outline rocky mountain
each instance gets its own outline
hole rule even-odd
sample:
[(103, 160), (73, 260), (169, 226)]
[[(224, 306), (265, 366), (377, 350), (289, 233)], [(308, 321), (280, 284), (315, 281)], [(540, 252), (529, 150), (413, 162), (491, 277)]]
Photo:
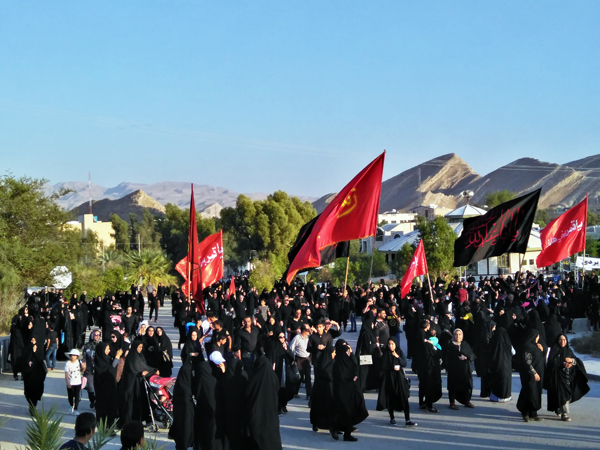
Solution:
[[(550, 163), (531, 158), (522, 158), (499, 168), (484, 176), (479, 175), (461, 158), (452, 153), (438, 157), (402, 172), (382, 183), (380, 212), (392, 210), (407, 211), (419, 205), (435, 204), (442, 207), (453, 208), (464, 204), (465, 200), (458, 195), (465, 190), (471, 190), (475, 194), (470, 203), (483, 204), (488, 193), (506, 189), (521, 195), (541, 187), (540, 209), (572, 206), (581, 201), (589, 192), (591, 206), (599, 202), (600, 192), (600, 154), (565, 164)], [(328, 203), (335, 198), (335, 194), (328, 194), (312, 204), (321, 213)]]
[[(93, 201), (104, 199), (117, 200), (135, 191), (142, 190), (148, 195), (163, 205), (171, 203), (183, 208), (189, 207), (190, 191), (191, 182), (160, 182), (152, 184), (145, 184), (124, 182), (114, 187), (108, 188), (92, 183), (91, 193)], [(216, 203), (224, 207), (233, 206), (239, 194), (227, 188), (193, 184), (197, 210), (202, 210)], [(52, 194), (62, 188), (71, 189), (75, 191), (62, 197), (57, 202), (66, 209), (70, 210), (84, 203), (89, 201), (90, 194), (87, 182), (64, 182), (53, 185), (47, 184), (45, 190), (47, 194)], [(244, 194), (255, 200), (267, 198), (267, 194), (260, 193)]]
[[(100, 221), (108, 222), (113, 214), (117, 214), (124, 220), (129, 221), (129, 213), (135, 213), (141, 221), (144, 209), (148, 209), (154, 215), (165, 215), (165, 207), (153, 198), (141, 190), (137, 190), (116, 200), (104, 199), (92, 202), (92, 211), (94, 216), (97, 216)], [(71, 210), (76, 215), (89, 214), (89, 202), (86, 202)]]

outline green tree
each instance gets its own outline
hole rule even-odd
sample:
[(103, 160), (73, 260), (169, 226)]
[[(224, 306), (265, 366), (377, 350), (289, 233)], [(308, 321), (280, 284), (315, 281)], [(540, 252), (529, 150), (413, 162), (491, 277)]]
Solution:
[[(189, 208), (181, 209), (176, 205), (168, 203), (165, 207), (165, 216), (161, 217), (156, 217), (156, 229), (160, 236), (160, 242), (161, 246), (166, 252), (174, 265), (185, 257), (188, 251), (189, 220), (190, 212)], [(200, 242), (208, 236), (216, 232), (215, 219), (202, 218), (198, 213), (196, 217), (198, 238)]]
[(598, 257), (599, 255), (599, 243), (598, 239), (591, 238), (587, 238), (586, 240), (586, 244), (585, 253), (591, 257)]
[(516, 193), (511, 191), (506, 190), (497, 191), (493, 192), (487, 194), (485, 198), (485, 204), (490, 208), (492, 208), (510, 200), (516, 198)]
[(600, 215), (596, 214), (595, 212), (591, 211), (588, 208), (587, 219), (587, 226), (589, 226), (600, 225)]
[(134, 283), (137, 283), (141, 279), (144, 285), (151, 283), (156, 286), (160, 283), (167, 285), (175, 284), (176, 278), (169, 274), (173, 263), (170, 261), (162, 250), (142, 250), (142, 253), (132, 252), (128, 256), (126, 277)]
[(124, 251), (122, 252), (128, 253), (130, 249), (130, 239), (129, 226), (127, 222), (120, 218), (117, 214), (112, 214), (111, 219), (112, 227), (114, 232), (112, 236), (115, 240), (117, 250)]
[(263, 289), (271, 290), (273, 288), (275, 280), (281, 277), (282, 272), (278, 270), (276, 266), (272, 264), (272, 262), (267, 259), (253, 260), (254, 267), (250, 274), (249, 279), (250, 285), (256, 287), (260, 293)]
[(416, 247), (411, 246), (409, 243), (405, 243), (401, 249), (396, 253), (390, 265), (390, 267), (397, 280), (401, 280), (409, 266), (411, 260), (414, 254)]
[(538, 209), (535, 216), (534, 221), (535, 223), (539, 224), (540, 227), (543, 228), (550, 222), (550, 218), (547, 210), (539, 209)]
[(54, 202), (68, 191), (62, 191), (50, 196), (45, 195), (43, 188), (45, 180), (7, 175), (0, 177), (0, 333), (7, 333), (10, 319), (18, 307), (25, 287), (52, 284), (50, 272), (57, 265), (71, 266), (77, 262), (82, 254), (81, 232), (74, 229), (67, 224), (73, 217)]
[(438, 216), (432, 221), (428, 221), (420, 215), (417, 219), (417, 227), (420, 237), (423, 241), (428, 268), (432, 277), (444, 277), (455, 274), (456, 270), (453, 266), (454, 254), (454, 243), (456, 239), (456, 235), (452, 228), (448, 225), (443, 217)]
[(226, 257), (230, 265), (240, 266), (249, 261), (254, 253), (262, 260), (268, 259), (278, 272), (283, 272), (287, 266), (287, 253), (293, 244), (302, 225), (315, 217), (316, 212), (309, 202), (303, 202), (295, 197), (289, 197), (284, 191), (277, 191), (265, 200), (254, 201), (243, 195), (238, 196), (235, 208), (224, 208), (221, 212), (221, 217), (217, 225), (221, 227), (227, 237), (225, 247)]

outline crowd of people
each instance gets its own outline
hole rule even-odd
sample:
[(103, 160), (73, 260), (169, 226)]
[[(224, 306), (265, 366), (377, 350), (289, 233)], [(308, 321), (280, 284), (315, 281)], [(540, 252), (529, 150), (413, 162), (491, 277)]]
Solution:
[[(439, 278), (432, 286), (415, 284), (408, 295), (401, 299), (399, 286), (389, 287), (383, 283), (337, 289), (332, 283), (277, 282), (272, 290), (260, 292), (249, 284), (247, 276), (237, 276), (233, 293), (225, 281), (204, 290), (201, 305), (186, 298), (180, 289), (146, 288), (147, 299), (135, 285), (130, 291), (88, 300), (85, 292), (67, 301), (60, 291), (33, 293), (12, 321), (10, 351), (15, 379), (21, 372), (26, 400), (35, 406), (42, 396), (47, 371), (56, 369), (56, 356), (66, 356), (65, 379), (71, 412), (77, 416), (81, 390), (86, 390), (97, 419), (122, 425), (134, 421), (150, 422), (152, 402), (148, 401), (145, 381), (153, 376), (172, 377), (174, 348), (164, 329), (150, 325), (169, 294), (174, 327), (178, 329), (181, 364), (172, 396), (157, 398), (173, 415), (169, 434), (178, 449), (249, 448), (280, 449), (279, 416), (287, 412), (287, 403), (305, 389), (313, 431), (328, 430), (333, 439), (358, 440), (352, 433), (368, 415), (363, 393), (377, 391), (376, 410), (388, 410), (391, 425), (396, 425), (395, 413), (403, 412), (407, 428), (418, 425), (410, 419), (410, 380), (404, 372), (409, 363), (418, 380), (418, 407), (430, 413), (439, 413), (435, 404), (442, 398), (442, 371), (446, 371), (449, 409), (473, 408), (473, 366), (481, 381), (480, 396), (499, 403), (512, 400), (512, 372), (518, 371), (522, 385), (516, 405), (524, 420), (539, 420), (543, 389), (547, 390), (547, 409), (570, 421), (570, 405), (588, 392), (586, 370), (567, 342), (573, 318), (586, 313), (594, 325), (594, 305), (598, 298), (598, 281), (591, 276), (582, 290), (568, 276), (555, 282), (527, 273), (517, 273), (515, 277), (452, 279), (449, 283)], [(341, 335), (359, 331), (355, 352)], [(143, 320), (146, 300), (151, 304), (149, 320)], [(408, 354), (403, 353), (399, 340), (404, 332)], [(357, 317), (361, 317), (361, 329), (357, 330)]]

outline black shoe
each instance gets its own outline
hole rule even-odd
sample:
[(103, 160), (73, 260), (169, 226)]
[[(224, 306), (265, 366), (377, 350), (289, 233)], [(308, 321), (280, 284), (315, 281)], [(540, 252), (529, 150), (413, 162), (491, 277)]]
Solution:
[(288, 412), (287, 408), (288, 407), (284, 406), (283, 405), (282, 410), (285, 414), (286, 413)]
[(337, 441), (338, 439), (339, 441), (339, 435), (337, 431), (332, 429), (331, 428), (330, 433), (333, 439)]
[(523, 417), (523, 419), (525, 422), (529, 422), (530, 419), (529, 416), (524, 414)]
[(282, 416), (284, 414), (282, 410), (280, 408), (278, 411), (278, 416)]
[(409, 420), (405, 422), (406, 427), (416, 427), (417, 425), (417, 423), (410, 420)]
[(318, 432), (319, 430), (319, 428), (315, 425), (314, 424), (312, 428), (314, 432)]
[(426, 410), (431, 413), (437, 413), (439, 412), (436, 408), (432, 406), (431, 408), (427, 408)]
[(350, 434), (344, 434), (343, 440), (346, 441), (352, 442), (356, 442), (358, 439)]

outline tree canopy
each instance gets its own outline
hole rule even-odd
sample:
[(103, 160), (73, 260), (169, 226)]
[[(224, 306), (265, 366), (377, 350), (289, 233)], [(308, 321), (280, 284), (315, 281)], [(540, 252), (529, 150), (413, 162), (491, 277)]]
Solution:
[(485, 198), (485, 203), (490, 209), (495, 207), (503, 203), (516, 198), (516, 193), (505, 189), (505, 190), (496, 191), (487, 194)]

